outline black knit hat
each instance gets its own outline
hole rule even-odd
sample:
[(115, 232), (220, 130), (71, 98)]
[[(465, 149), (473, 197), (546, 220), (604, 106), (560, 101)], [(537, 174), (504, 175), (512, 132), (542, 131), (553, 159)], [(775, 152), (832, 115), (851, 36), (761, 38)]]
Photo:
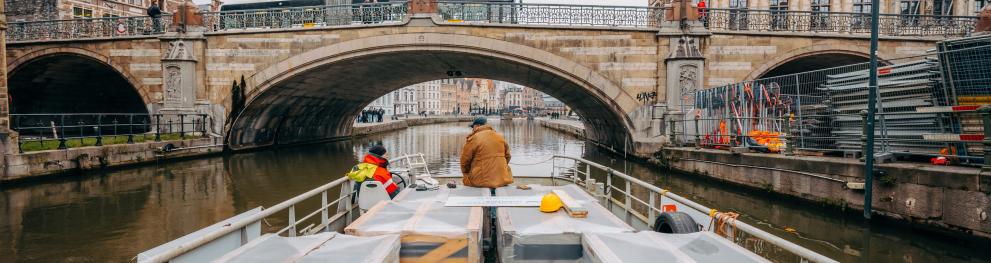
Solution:
[(374, 147), (369, 148), (368, 152), (370, 153), (381, 157), (382, 156), (387, 152), (385, 148), (383, 146), (379, 145), (372, 146)]
[(479, 117), (475, 119), (469, 127), (473, 127), (477, 125), (484, 125), (487, 123), (487, 119), (484, 117)]

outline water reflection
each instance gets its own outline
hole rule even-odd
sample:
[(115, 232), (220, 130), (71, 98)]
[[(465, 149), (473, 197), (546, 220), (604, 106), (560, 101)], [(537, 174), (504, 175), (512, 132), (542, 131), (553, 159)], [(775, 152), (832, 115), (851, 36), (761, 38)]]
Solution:
[[(0, 191), (0, 262), (119, 262), (129, 260), (139, 252), (254, 207), (269, 206), (342, 176), (357, 160), (368, 146), (380, 143), (389, 149), (391, 156), (419, 152), (426, 154), (429, 167), (436, 174), (460, 174), (459, 159), (462, 144), (470, 131), (466, 123), (420, 126), (355, 140), (247, 153), (144, 167), (9, 188)], [(493, 124), (511, 146), (513, 174), (548, 174), (552, 165), (545, 160), (555, 154), (581, 156), (625, 172), (724, 211), (740, 211), (742, 219), (841, 261), (898, 262), (962, 262), (989, 261), (986, 252), (975, 245), (930, 239), (928, 235), (890, 226), (869, 226), (839, 212), (788, 202), (700, 179), (626, 161), (594, 151), (586, 151), (586, 144), (578, 139), (545, 129), (525, 120), (501, 121), (492, 119)], [(270, 224), (280, 226), (285, 217), (272, 217)], [(785, 227), (797, 229), (796, 235), (782, 231)]]

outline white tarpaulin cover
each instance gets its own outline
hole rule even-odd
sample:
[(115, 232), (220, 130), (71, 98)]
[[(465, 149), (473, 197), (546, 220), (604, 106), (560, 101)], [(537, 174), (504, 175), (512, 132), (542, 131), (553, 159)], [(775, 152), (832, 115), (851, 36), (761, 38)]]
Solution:
[(451, 190), (443, 186), (439, 189), (428, 191), (418, 191), (406, 189), (392, 201), (384, 201), (370, 209), (358, 219), (344, 229), (346, 233), (358, 236), (370, 236), (386, 234), (398, 234), (402, 236), (400, 256), (405, 259), (415, 259), (442, 254), (440, 258), (473, 262), (477, 262), (481, 254), (481, 232), (483, 217), (482, 207), (446, 207), (444, 204), (448, 196), (490, 196), (489, 189), (459, 187)]
[(642, 263), (665, 262), (770, 262), (765, 259), (711, 232), (699, 232), (687, 234), (669, 234), (646, 231), (637, 233), (583, 233), (584, 262), (591, 263)]
[(413, 189), (406, 189), (396, 196), (394, 201), (399, 202), (414, 202), (428, 199), (441, 202), (445, 202), (449, 197), (486, 197), (490, 196), (490, 190), (487, 188), (482, 188), (468, 187), (460, 185), (456, 188), (450, 189), (443, 185), (441, 185), (438, 189), (427, 191), (417, 191)]
[(271, 234), (251, 242), (213, 262), (242, 262), (246, 263), (263, 262), (356, 262), (377, 263), (381, 262), (398, 263), (400, 244), (398, 235), (386, 235), (371, 237), (358, 237), (335, 233), (321, 233), (312, 235), (295, 237), (284, 237)]
[(497, 189), (496, 196), (542, 196), (556, 189), (564, 191), (588, 210), (588, 216), (584, 218), (571, 218), (563, 209), (554, 213), (542, 213), (535, 207), (501, 207), (497, 209), (499, 242), (499, 255), (503, 262), (575, 262), (582, 257), (581, 233), (631, 233), (635, 230), (603, 207), (591, 196), (576, 185), (554, 186), (530, 185), (532, 189), (528, 190), (517, 189), (514, 185)]

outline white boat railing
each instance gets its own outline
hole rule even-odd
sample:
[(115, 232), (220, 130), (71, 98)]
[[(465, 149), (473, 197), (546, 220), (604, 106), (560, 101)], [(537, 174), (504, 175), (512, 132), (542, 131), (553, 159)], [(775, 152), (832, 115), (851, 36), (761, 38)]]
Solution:
[[(685, 207), (691, 208), (696, 215), (701, 214), (708, 218), (719, 217), (724, 213), (700, 204), (676, 194), (600, 164), (582, 158), (566, 156), (555, 155), (552, 162), (554, 178), (567, 178), (577, 185), (584, 186), (591, 192), (597, 192), (609, 200), (605, 205), (612, 211), (612, 205), (618, 205), (625, 211), (626, 221), (630, 224), (631, 217), (635, 217), (650, 227), (660, 212), (664, 196)], [(735, 221), (734, 224), (736, 229), (746, 234), (782, 248), (800, 258), (802, 262), (839, 262), (811, 250), (740, 221)], [(648, 199), (646, 202), (633, 194), (632, 186), (635, 186), (647, 190)], [(571, 160), (585, 165), (583, 170), (578, 166), (560, 166), (557, 161), (563, 159)], [(603, 172), (605, 182), (598, 182), (592, 177), (593, 172), (592, 167)], [(646, 216), (634, 209), (634, 201), (640, 206), (648, 207)], [(623, 189), (614, 185), (614, 177), (623, 181)], [(571, 171), (570, 175), (564, 174), (558, 175), (559, 170)], [(620, 194), (621, 200), (617, 198), (615, 194)], [(713, 226), (706, 231), (714, 231)], [(698, 223), (704, 224), (708, 221)]]
[[(223, 242), (222, 238), (239, 231), (242, 237), (240, 246), (247, 243), (245, 236), (252, 236), (247, 234), (249, 226), (281, 213), (288, 213), (288, 221), (287, 225), (274, 232), (275, 235), (295, 236), (299, 234), (312, 234), (323, 231), (334, 231), (333, 225), (342, 220), (346, 224), (352, 221), (353, 213), (357, 211), (357, 205), (351, 201), (353, 185), (347, 176), (342, 177), (316, 188), (275, 205), (267, 208), (202, 235), (194, 237), (146, 258), (139, 257), (137, 262), (168, 262), (186, 254), (199, 255), (204, 253), (190, 253), (199, 248), (206, 247), (213, 241)], [(404, 164), (410, 171), (418, 167), (414, 166), (425, 165), (423, 154), (411, 154), (390, 159), (395, 163)], [(296, 217), (296, 206), (303, 202), (312, 201), (316, 196), (320, 197), (320, 207), (302, 217)], [(335, 199), (329, 201), (329, 194), (336, 188), (340, 188), (340, 195)], [(311, 223), (301, 229), (300, 225), (308, 222), (319, 214), (319, 224)], [(191, 262), (205, 262), (214, 258), (194, 258)], [(336, 212), (331, 216), (331, 208), (336, 205)], [(230, 251), (224, 251), (221, 255)], [(215, 255), (217, 253), (206, 253)]]

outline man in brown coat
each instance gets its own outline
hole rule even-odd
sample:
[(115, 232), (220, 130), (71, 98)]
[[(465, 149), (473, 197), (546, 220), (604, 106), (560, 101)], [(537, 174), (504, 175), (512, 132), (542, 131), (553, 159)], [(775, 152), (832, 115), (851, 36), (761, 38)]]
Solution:
[(500, 134), (496, 133), (492, 127), (486, 124), (487, 120), (483, 117), (478, 117), (472, 124), (472, 133), (467, 137), (467, 141), (463, 148), (461, 156), (461, 168), (463, 175), (463, 183), (467, 186), (487, 188), (496, 188), (508, 185), (513, 182), (511, 171), (508, 164), (511, 157), (509, 147), (505, 140)]

